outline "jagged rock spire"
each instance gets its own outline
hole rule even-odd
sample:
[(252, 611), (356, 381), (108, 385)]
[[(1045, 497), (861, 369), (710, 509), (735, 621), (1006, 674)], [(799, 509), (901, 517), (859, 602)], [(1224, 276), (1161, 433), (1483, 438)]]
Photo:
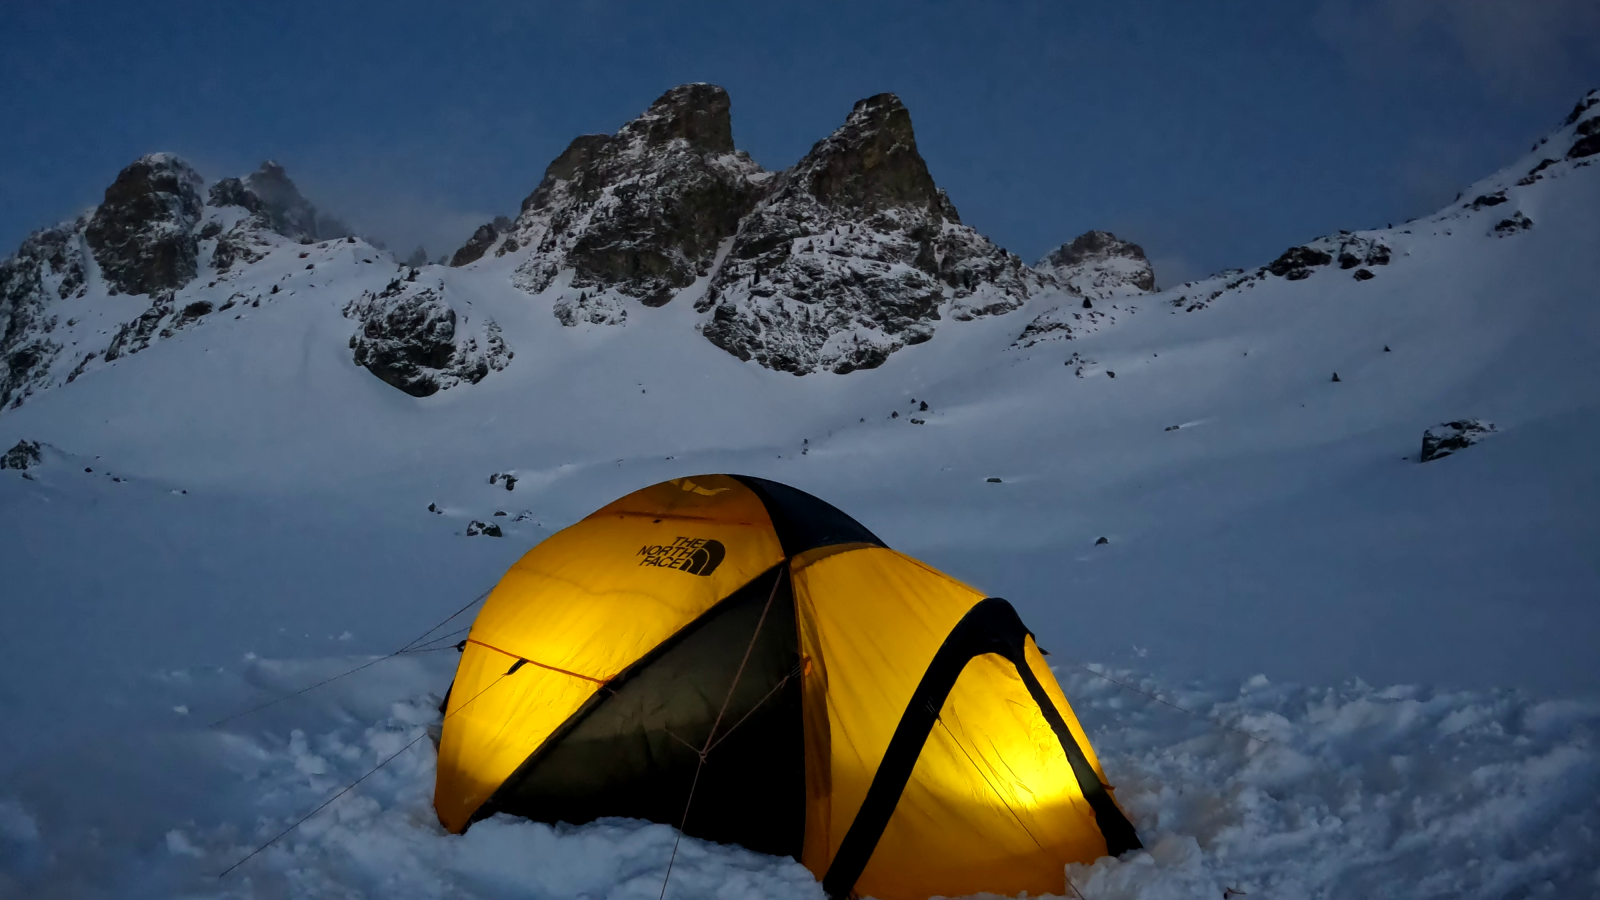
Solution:
[(771, 368), (801, 374), (824, 369), (839, 373), (881, 365), (897, 349), (929, 340), (942, 316), (962, 319), (1007, 312), (1021, 305), (1040, 281), (1016, 258), (961, 223), (954, 206), (935, 184), (917, 148), (910, 115), (894, 94), (880, 94), (856, 103), (843, 125), (777, 178), (770, 194), (741, 224), (730, 251), (697, 309), (713, 313), (702, 334), (728, 352)]
[(488, 253), (525, 252), (514, 281), (529, 293), (541, 293), (556, 285), (563, 272), (573, 273), (562, 287), (557, 313), (565, 323), (620, 320), (619, 297), (628, 296), (657, 307), (708, 272), (721, 242), (731, 235), (759, 195), (760, 167), (733, 147), (729, 97), (724, 89), (710, 84), (689, 84), (670, 89), (614, 135), (579, 136), (548, 166), (539, 186), (524, 200), (520, 217), (510, 228), (482, 228), (451, 262), (466, 265)]

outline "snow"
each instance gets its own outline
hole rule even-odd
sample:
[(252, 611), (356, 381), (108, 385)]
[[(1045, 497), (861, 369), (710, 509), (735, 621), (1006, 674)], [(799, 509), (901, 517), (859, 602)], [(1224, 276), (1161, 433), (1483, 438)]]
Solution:
[[(515, 360), (478, 383), (412, 399), (352, 364), (344, 304), (395, 275), (366, 245), (280, 246), (211, 287), (204, 277), (179, 293), (175, 306), (246, 291), (264, 302), (211, 315), (0, 415), (0, 451), (24, 438), (49, 445), (40, 468), (0, 472), (0, 557), (7, 622), (0, 645), (0, 897), (657, 897), (674, 836), (670, 827), (617, 821), (568, 828), (500, 818), (448, 837), (431, 814), (433, 750), (423, 738), (298, 829), (221, 879), (222, 871), (424, 732), (454, 666), (452, 651), (398, 655), (287, 702), (213, 726), (214, 721), (390, 654), (481, 592), (535, 542), (625, 492), (670, 477), (725, 470), (778, 479), (835, 502), (893, 545), (1015, 604), (1051, 657), (1149, 851), (1069, 870), (1082, 897), (1407, 897), (1600, 896), (1600, 665), (1600, 524), (1600, 339), (1598, 170), (1566, 161), (1516, 185), (1544, 150), (1467, 190), (1465, 200), (1506, 189), (1510, 202), (1355, 235), (1389, 245), (1393, 260), (1365, 282), (1333, 263), (1296, 280), (1231, 276), (1096, 304), (1116, 317), (1070, 339), (1012, 347), (1026, 323), (1073, 298), (1045, 292), (1014, 313), (949, 323), (873, 370), (797, 377), (741, 362), (705, 341), (691, 296), (655, 310), (617, 296), (625, 325), (566, 328), (551, 314), (561, 289), (531, 297), (511, 285), (515, 255), (420, 275), (444, 283), (456, 308), (498, 323)], [(684, 839), (669, 895), (817, 898), (821, 891), (798, 864)], [(135, 298), (107, 296), (94, 275), (86, 297), (61, 301), (57, 341), (88, 340), (139, 314)], [(1419, 466), (1422, 429), (1473, 416), (1496, 422), (1495, 438)], [(1518, 210), (1533, 228), (1497, 239), (1492, 226)], [(471, 520), (499, 523), (506, 537), (466, 536)]]

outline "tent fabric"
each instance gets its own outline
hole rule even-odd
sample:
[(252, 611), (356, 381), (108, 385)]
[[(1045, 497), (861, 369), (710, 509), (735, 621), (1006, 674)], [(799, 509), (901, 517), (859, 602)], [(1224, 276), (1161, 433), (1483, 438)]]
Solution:
[(1064, 865), (1139, 847), (1138, 837), (1115, 801), (1093, 749), (1036, 645), (1012, 607), (892, 549), (842, 511), (791, 487), (745, 476), (707, 475), (664, 482), (630, 494), (537, 545), (505, 574), (472, 626), (449, 698), (440, 749), (434, 806), (452, 833), (496, 812), (574, 824), (621, 815), (680, 825), (687, 834), (797, 858), (837, 897), (856, 894), (902, 900), (988, 891), (1001, 894), (1065, 892)]

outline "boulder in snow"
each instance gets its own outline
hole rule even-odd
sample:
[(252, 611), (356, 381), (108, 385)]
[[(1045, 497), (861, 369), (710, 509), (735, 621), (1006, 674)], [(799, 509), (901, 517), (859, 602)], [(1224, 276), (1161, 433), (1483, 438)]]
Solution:
[(41, 463), (41, 443), (36, 441), (20, 440), (17, 444), (0, 456), (0, 469), (8, 469), (25, 470), (36, 467)]
[(349, 341), (356, 362), (387, 383), (415, 397), (424, 397), (463, 382), (476, 383), (493, 371), (503, 370), (512, 356), (493, 320), (486, 320), (476, 328), (468, 328), (466, 319), (446, 300), (444, 283), (430, 288), (396, 278), (382, 292), (367, 292), (346, 306), (343, 313), (361, 324)]
[(1511, 217), (1502, 220), (1493, 227), (1493, 234), (1498, 237), (1507, 237), (1530, 229), (1534, 226), (1532, 220), (1518, 210)]
[(1478, 442), (1488, 435), (1498, 431), (1492, 423), (1478, 419), (1464, 419), (1436, 425), (1426, 429), (1423, 436), (1420, 463), (1444, 457)]
[(1290, 247), (1274, 261), (1266, 267), (1271, 274), (1284, 277), (1288, 280), (1301, 280), (1309, 276), (1313, 268), (1329, 265), (1333, 262), (1333, 257), (1330, 253), (1308, 246)]

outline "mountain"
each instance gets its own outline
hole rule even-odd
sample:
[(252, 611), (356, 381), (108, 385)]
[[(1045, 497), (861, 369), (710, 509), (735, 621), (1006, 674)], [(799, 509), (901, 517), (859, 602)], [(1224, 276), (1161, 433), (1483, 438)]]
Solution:
[(770, 194), (742, 221), (727, 255), (695, 309), (712, 314), (702, 331), (711, 342), (742, 359), (753, 359), (769, 368), (800, 374), (826, 369), (840, 374), (880, 365), (896, 350), (932, 339), (938, 322), (946, 316), (960, 321), (1012, 312), (1044, 286), (1019, 260), (962, 223), (947, 195), (937, 187), (917, 149), (909, 114), (895, 95), (881, 94), (857, 103), (844, 124), (792, 167), (775, 178)]
[(1053, 250), (1034, 265), (1036, 270), (1054, 277), (1061, 285), (1091, 301), (1108, 299), (1112, 296), (1153, 293), (1156, 289), (1154, 271), (1141, 247), (1103, 231), (1090, 231)]
[[(131, 227), (113, 230), (130, 276), (171, 285), (193, 234), (195, 276), (180, 287), (113, 294), (84, 232), (93, 214), (34, 236), (3, 268), (7, 367), (51, 363), (24, 403), (0, 414), (0, 570), (14, 616), (0, 660), (0, 895), (158, 897), (234, 894), (439, 897), (658, 895), (675, 838), (669, 827), (610, 821), (557, 828), (497, 817), (447, 838), (431, 818), (434, 755), (427, 737), (477, 598), (532, 545), (629, 490), (669, 478), (729, 470), (792, 484), (840, 506), (892, 546), (1014, 605), (1044, 648), (1149, 852), (1070, 870), (1083, 896), (1587, 896), (1600, 832), (1593, 787), (1600, 764), (1599, 592), (1600, 420), (1600, 255), (1600, 94), (1552, 105), (1551, 135), (1436, 213), (1395, 227), (1296, 237), (1259, 265), (1144, 293), (1135, 283), (1092, 298), (1059, 271), (1023, 268), (1029, 296), (1011, 312), (957, 319), (955, 290), (942, 280), (933, 336), (841, 376), (821, 364), (803, 377), (725, 352), (703, 334), (716, 312), (696, 310), (762, 207), (841, 217), (846, 237), (863, 231), (857, 203), (932, 224), (925, 183), (902, 177), (838, 200), (814, 178), (752, 177), (757, 195), (700, 274), (658, 307), (611, 287), (518, 287), (528, 246), (497, 254), (514, 223), (500, 225), (475, 262), (406, 269), (359, 238), (302, 242), (261, 227), (224, 273), (204, 230), (255, 216), (242, 206), (220, 207), (169, 159), (133, 176)], [(795, 863), (685, 839), (669, 891), (675, 896), (820, 896)], [(559, 300), (600, 293), (627, 313), (626, 324), (562, 323)], [(149, 312), (155, 321), (65, 384), (76, 360)], [(1018, 337), (1051, 310), (1095, 314), (1028, 346)], [(219, 882), (218, 874), (349, 786), (349, 791)], [(1440, 423), (1474, 437), (1433, 460)], [(360, 667), (360, 671), (236, 719), (212, 723)], [(898, 225), (872, 232), (886, 246), (912, 240)], [(426, 632), (425, 652), (392, 654)]]
[(739, 358), (796, 374), (825, 370), (841, 373), (879, 365), (895, 350), (930, 339), (944, 315), (961, 321), (1012, 311), (1044, 286), (1020, 261), (964, 225), (918, 153), (909, 114), (897, 98), (886, 93), (857, 103), (844, 124), (786, 172), (770, 174), (733, 146), (729, 95), (715, 85), (693, 84), (672, 89), (614, 135), (579, 136), (549, 167), (514, 223), (483, 225), (451, 261), (468, 267), (489, 254), (515, 258), (514, 284), (552, 302), (555, 315), (564, 325), (626, 323), (631, 300), (646, 308), (660, 307), (687, 292), (699, 313), (710, 313), (700, 329), (708, 340)]
[(1131, 297), (1155, 292), (1154, 271), (1140, 246), (1119, 239), (1107, 231), (1090, 231), (1052, 251), (1035, 264), (1035, 269), (1068, 292), (1067, 301), (1035, 317), (1022, 331), (1013, 346), (1023, 349), (1048, 340), (1064, 339), (1097, 327), (1103, 320), (1114, 321), (1105, 308), (1107, 301), (1117, 297)]
[[(204, 179), (186, 162), (170, 154), (156, 153), (138, 159), (119, 172), (100, 205), (77, 219), (35, 232), (0, 267), (0, 409), (19, 406), (36, 391), (73, 381), (84, 372), (197, 324), (204, 316), (277, 294), (278, 287), (243, 270), (286, 246), (345, 236), (349, 230), (305, 201), (280, 165), (270, 161), (243, 178), (226, 178), (212, 185), (203, 201)], [(196, 283), (203, 272), (211, 279), (202, 289)]]

